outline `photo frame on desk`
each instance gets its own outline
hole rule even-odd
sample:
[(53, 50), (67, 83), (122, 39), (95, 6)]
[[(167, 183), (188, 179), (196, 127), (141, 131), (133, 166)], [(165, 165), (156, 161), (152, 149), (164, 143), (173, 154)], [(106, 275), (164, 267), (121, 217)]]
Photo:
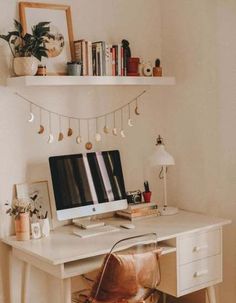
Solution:
[(74, 43), (73, 30), (70, 6), (66, 5), (56, 4), (41, 3), (31, 2), (19, 2), (19, 8), (20, 20), (23, 27), (24, 32), (32, 33), (31, 27), (41, 22), (50, 22), (50, 34), (47, 38), (46, 48), (48, 49), (48, 58), (42, 58), (42, 64), (47, 66), (47, 75), (65, 75), (67, 68), (67, 62), (74, 61)]
[(37, 182), (32, 182), (26, 183), (16, 184), (16, 193), (17, 199), (22, 199), (28, 201), (30, 201), (35, 208), (39, 210), (39, 216), (41, 216), (49, 218), (50, 223), (51, 222), (52, 216), (52, 212), (51, 208), (49, 192), (48, 181), (35, 181)]

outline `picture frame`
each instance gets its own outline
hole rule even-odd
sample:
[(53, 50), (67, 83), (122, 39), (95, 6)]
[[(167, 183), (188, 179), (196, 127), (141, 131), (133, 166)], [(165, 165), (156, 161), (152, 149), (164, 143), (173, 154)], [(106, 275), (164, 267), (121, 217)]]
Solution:
[(41, 232), (40, 223), (38, 222), (34, 222), (36, 223), (31, 223), (31, 228), (32, 238), (35, 239), (40, 239), (42, 237)]
[(19, 9), (20, 21), (23, 27), (24, 32), (31, 33), (32, 26), (37, 24), (40, 22), (50, 22), (50, 37), (46, 46), (49, 49), (48, 54), (49, 58), (42, 58), (42, 65), (46, 65), (47, 71), (47, 75), (63, 75), (67, 74), (67, 62), (73, 61), (75, 57), (74, 54), (74, 43), (73, 30), (71, 14), (71, 10), (70, 6), (66, 5), (56, 4), (42, 3), (30, 2), (19, 2)]
[(36, 208), (40, 211), (38, 215), (41, 219), (47, 217), (51, 222), (52, 216), (52, 212), (51, 208), (49, 192), (48, 181), (36, 181), (34, 182), (16, 184), (16, 195), (17, 199), (22, 199), (30, 202)]

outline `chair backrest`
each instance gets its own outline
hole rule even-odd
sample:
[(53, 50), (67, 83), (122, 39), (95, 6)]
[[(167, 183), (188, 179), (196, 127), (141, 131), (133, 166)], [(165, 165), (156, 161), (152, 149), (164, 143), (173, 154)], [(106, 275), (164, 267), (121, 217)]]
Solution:
[(122, 301), (137, 302), (144, 300), (154, 292), (161, 279), (159, 257), (161, 252), (157, 245), (157, 237), (156, 233), (149, 233), (123, 239), (114, 244), (110, 252), (106, 256), (104, 260), (103, 265), (92, 288), (90, 300), (93, 302), (109, 303)]

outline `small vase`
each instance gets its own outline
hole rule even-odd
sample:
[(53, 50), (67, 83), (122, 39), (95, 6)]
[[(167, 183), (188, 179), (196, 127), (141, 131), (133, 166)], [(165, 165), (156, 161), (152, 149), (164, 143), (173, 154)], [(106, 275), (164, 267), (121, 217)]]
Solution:
[(49, 219), (47, 218), (43, 219), (40, 220), (41, 229), (41, 233), (42, 237), (48, 237), (50, 233), (50, 228)]
[(21, 241), (30, 240), (30, 226), (29, 217), (29, 213), (21, 213), (23, 214), (19, 214), (19, 215), (15, 220), (15, 224), (16, 240)]
[(18, 57), (14, 58), (13, 65), (15, 74), (18, 76), (33, 76), (37, 73), (38, 65), (39, 61), (34, 57), (33, 56), (31, 57)]

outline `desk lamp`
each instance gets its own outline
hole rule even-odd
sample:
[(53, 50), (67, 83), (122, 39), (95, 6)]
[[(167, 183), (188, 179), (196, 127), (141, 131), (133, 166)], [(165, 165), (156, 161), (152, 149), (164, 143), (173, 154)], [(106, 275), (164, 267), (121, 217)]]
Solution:
[(165, 150), (165, 146), (164, 145), (163, 140), (159, 134), (156, 145), (157, 146), (152, 159), (153, 166), (160, 166), (162, 167), (158, 178), (163, 179), (164, 193), (164, 206), (159, 209), (162, 216), (163, 215), (173, 215), (177, 213), (178, 213), (178, 208), (174, 207), (167, 206), (167, 179), (166, 181), (167, 166), (175, 165), (175, 162), (173, 157)]

